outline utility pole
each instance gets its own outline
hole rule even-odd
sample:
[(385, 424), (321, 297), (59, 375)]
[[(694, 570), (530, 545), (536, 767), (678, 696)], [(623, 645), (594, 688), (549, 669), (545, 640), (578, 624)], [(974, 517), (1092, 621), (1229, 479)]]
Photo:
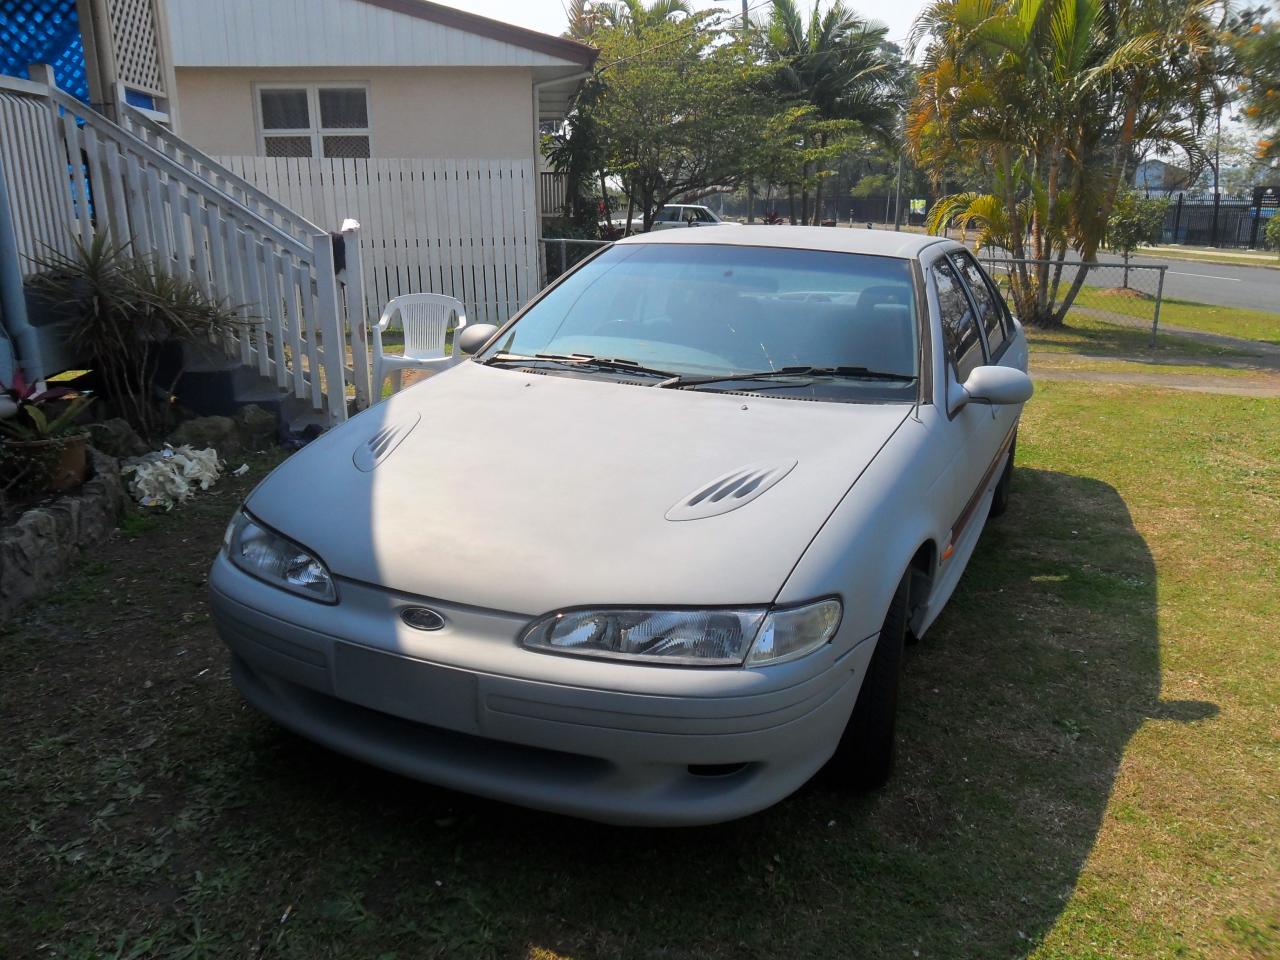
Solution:
[(1221, 125), (1221, 118), (1223, 105), (1220, 94), (1216, 104), (1216, 126), (1213, 171), (1213, 195), (1214, 199), (1210, 239), (1210, 245), (1214, 247), (1218, 245), (1220, 193), (1219, 188)]
[[(755, 222), (755, 212), (754, 208), (755, 200), (754, 177), (748, 174), (747, 205), (747, 221), (750, 225)], [(749, 15), (749, 0), (742, 0), (742, 32), (744, 40), (748, 38), (750, 26)]]
[(900, 149), (898, 163), (895, 192), (894, 211), (894, 227), (895, 231), (900, 230), (901, 218), (901, 211), (900, 207), (902, 176), (903, 170), (903, 157)]

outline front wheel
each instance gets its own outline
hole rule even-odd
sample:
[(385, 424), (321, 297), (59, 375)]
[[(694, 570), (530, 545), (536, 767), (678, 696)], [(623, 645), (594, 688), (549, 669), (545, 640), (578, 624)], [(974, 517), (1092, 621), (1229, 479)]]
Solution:
[(870, 790), (883, 786), (891, 774), (895, 754), (897, 699), (909, 610), (910, 576), (908, 572), (897, 587), (849, 721), (836, 751), (827, 767), (828, 776), (840, 786), (862, 790)]

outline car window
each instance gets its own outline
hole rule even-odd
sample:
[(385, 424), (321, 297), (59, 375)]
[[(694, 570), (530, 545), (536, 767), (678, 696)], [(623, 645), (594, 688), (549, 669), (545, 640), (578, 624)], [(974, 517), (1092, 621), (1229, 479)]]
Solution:
[(960, 275), (964, 279), (977, 306), (981, 324), (986, 334), (989, 350), (992, 357), (998, 356), (1008, 339), (1003, 306), (995, 297), (990, 284), (978, 265), (967, 252), (958, 252), (952, 255), (952, 260)]
[(716, 221), (709, 211), (701, 209), (695, 209), (696, 217), (699, 222), (704, 223), (713, 223)]
[(679, 216), (679, 212), (677, 208), (669, 207), (663, 207), (654, 217), (655, 222), (661, 222), (666, 223), (678, 220)]
[(775, 379), (762, 383), (736, 381), (706, 388), (847, 401), (915, 399), (919, 344), (911, 265), (908, 259), (796, 249), (728, 245), (730, 244), (618, 244), (588, 262), (533, 305), (480, 360), (502, 353), (529, 357), (539, 353), (621, 358), (679, 376), (734, 375), (778, 370), (786, 367), (865, 368), (888, 376), (854, 380), (849, 373), (815, 374), (810, 381)]
[(963, 383), (972, 370), (983, 363), (982, 345), (972, 308), (961, 284), (951, 265), (945, 260), (939, 260), (932, 269), (938, 297), (942, 330), (948, 357), (955, 371), (958, 382)]

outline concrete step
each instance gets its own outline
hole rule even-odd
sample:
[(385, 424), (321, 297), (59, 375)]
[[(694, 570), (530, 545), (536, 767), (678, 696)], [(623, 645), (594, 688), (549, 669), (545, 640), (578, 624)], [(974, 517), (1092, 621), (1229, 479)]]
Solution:
[[(261, 375), (256, 368), (241, 363), (238, 358), (230, 357), (216, 344), (186, 344), (180, 359), (183, 372), (177, 390), (180, 402), (201, 415), (233, 415), (239, 408), (253, 404), (273, 413), (286, 432), (296, 435), (313, 434), (330, 426), (326, 413), (314, 409), (309, 398), (300, 399), (294, 396), (291, 388), (280, 388), (274, 380)], [(176, 371), (179, 358), (170, 359), (171, 367)]]

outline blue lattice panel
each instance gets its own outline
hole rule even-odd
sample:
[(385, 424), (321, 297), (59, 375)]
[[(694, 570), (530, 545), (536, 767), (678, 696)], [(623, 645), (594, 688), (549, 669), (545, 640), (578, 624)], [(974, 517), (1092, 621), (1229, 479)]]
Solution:
[(88, 102), (88, 90), (83, 47), (74, 0), (0, 0), (0, 73), (27, 78), (27, 66), (32, 63), (47, 63), (53, 66), (59, 88), (83, 101)]

